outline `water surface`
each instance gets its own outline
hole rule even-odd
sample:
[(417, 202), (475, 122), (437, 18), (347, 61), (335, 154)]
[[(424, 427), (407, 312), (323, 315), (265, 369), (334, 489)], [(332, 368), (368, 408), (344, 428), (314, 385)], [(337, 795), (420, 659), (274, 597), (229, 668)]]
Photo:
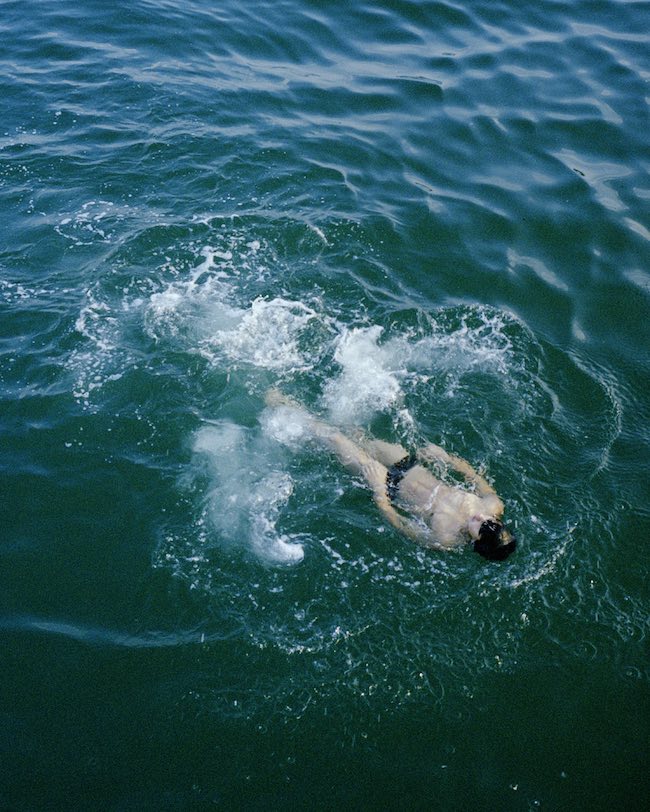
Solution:
[[(0, 805), (13, 809), (343, 808), (640, 809), (648, 792), (648, 391), (649, 6), (643, 2), (263, 2), (33, 3), (0, 2), (2, 122), (0, 129), (0, 464), (2, 468)], [(483, 467), (503, 499), (520, 548), (504, 565), (489, 564), (468, 551), (445, 555), (416, 548), (383, 524), (365, 488), (306, 438), (286, 415), (264, 409), (264, 392), (276, 385), (334, 424), (413, 446), (431, 439)]]

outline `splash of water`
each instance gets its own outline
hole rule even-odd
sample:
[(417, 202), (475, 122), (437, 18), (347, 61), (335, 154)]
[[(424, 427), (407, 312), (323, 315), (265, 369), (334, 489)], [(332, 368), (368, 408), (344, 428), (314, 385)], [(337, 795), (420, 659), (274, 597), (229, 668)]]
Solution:
[(293, 536), (281, 532), (278, 525), (282, 509), (287, 503), (293, 491), (293, 483), (289, 474), (278, 469), (278, 460), (271, 455), (263, 437), (252, 435), (240, 426), (228, 421), (219, 421), (200, 430), (194, 439), (193, 450), (207, 471), (209, 483), (204, 510), (210, 525), (222, 543), (229, 545), (245, 545), (262, 559), (275, 564), (296, 564), (304, 558), (303, 546)]

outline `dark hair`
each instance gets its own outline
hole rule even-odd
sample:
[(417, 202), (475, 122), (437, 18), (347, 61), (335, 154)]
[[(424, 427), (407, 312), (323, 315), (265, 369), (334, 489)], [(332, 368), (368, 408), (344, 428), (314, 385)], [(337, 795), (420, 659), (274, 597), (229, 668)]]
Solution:
[(491, 560), (500, 561), (506, 559), (514, 550), (516, 546), (516, 540), (504, 527), (501, 523), (491, 520), (486, 520), (481, 525), (479, 532), (479, 537), (474, 543), (474, 550), (486, 559)]

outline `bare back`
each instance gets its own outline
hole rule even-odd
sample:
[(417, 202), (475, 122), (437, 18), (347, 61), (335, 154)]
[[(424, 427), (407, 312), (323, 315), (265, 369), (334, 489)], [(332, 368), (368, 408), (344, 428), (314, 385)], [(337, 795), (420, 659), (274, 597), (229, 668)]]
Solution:
[(424, 521), (430, 528), (439, 545), (446, 547), (456, 546), (461, 542), (469, 521), (473, 516), (496, 517), (503, 511), (500, 501), (495, 495), (481, 496), (460, 486), (451, 486), (438, 479), (428, 470), (422, 466), (416, 464), (404, 477), (400, 483), (398, 504)]

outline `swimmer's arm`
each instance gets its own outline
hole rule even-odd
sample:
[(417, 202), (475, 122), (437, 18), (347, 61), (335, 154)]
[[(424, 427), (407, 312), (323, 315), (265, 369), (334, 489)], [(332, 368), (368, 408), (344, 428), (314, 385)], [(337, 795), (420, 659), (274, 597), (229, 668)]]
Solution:
[(417, 452), (419, 458), (425, 461), (439, 461), (447, 464), (460, 473), (472, 484), (476, 487), (477, 492), (481, 497), (497, 496), (494, 489), (486, 479), (481, 475), (465, 460), (457, 456), (450, 454), (440, 447), (434, 444), (429, 444)]
[(428, 546), (436, 546), (427, 530), (417, 523), (402, 516), (394, 507), (388, 497), (386, 490), (386, 478), (387, 468), (374, 459), (370, 458), (367, 463), (362, 466), (362, 474), (372, 489), (375, 503), (389, 523), (401, 533), (420, 544)]
[(311, 420), (311, 427), (315, 435), (335, 452), (345, 467), (353, 473), (362, 475), (373, 492), (374, 501), (387, 521), (400, 532), (416, 542), (430, 547), (437, 546), (426, 528), (398, 513), (388, 498), (386, 481), (388, 471), (386, 467), (344, 435), (326, 424), (316, 420)]
[(419, 543), (425, 543), (425, 534), (421, 532), (415, 523), (406, 519), (397, 512), (390, 502), (385, 494), (374, 493), (374, 496), (376, 505), (381, 511), (385, 518), (393, 527), (406, 536)]

